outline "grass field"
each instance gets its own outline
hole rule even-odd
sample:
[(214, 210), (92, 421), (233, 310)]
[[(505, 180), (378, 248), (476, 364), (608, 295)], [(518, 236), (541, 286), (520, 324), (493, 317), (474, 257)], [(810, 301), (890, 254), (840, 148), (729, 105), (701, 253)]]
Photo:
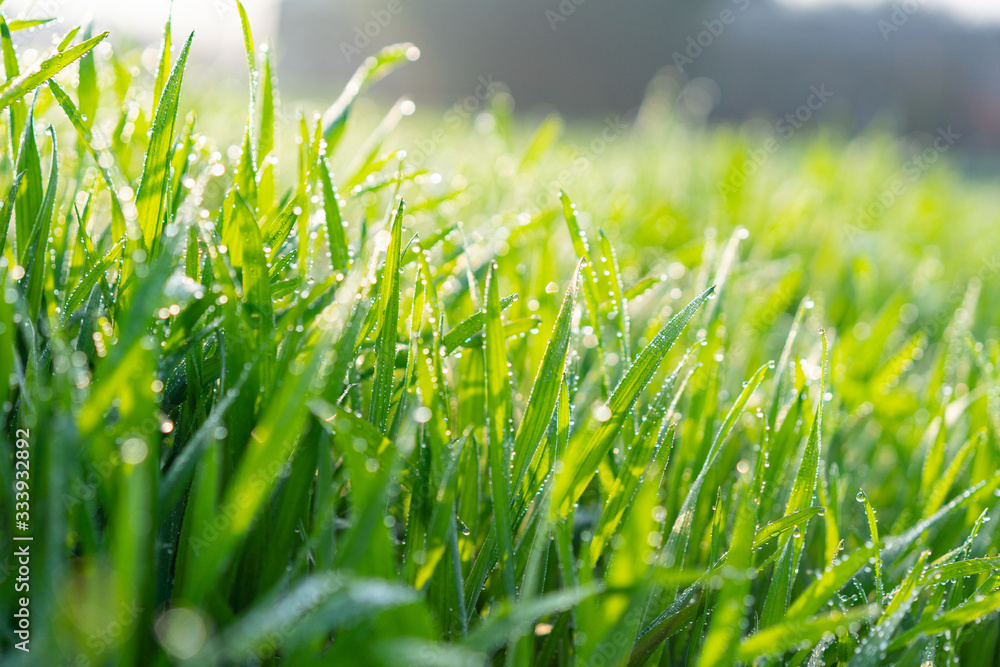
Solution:
[(418, 54), (412, 45), (391, 46), (366, 63), (324, 116), (280, 114), (270, 54), (247, 35), (250, 87), (240, 145), (218, 144), (198, 129), (219, 110), (204, 99), (189, 111), (181, 95), (189, 42), (167, 30), (158, 68), (143, 68), (138, 53), (116, 53), (102, 34), (70, 33), (41, 66), (19, 65), (11, 34), (30, 25), (0, 22), (6, 81), (0, 87), (2, 117), (0, 357), (4, 426), (0, 440), (0, 662), (4, 665), (852, 665), (993, 665), (999, 660), (1000, 538), (989, 514), (1000, 501), (1000, 279), (1000, 203), (995, 184), (969, 183), (951, 165), (949, 132), (903, 142), (877, 131), (852, 139), (813, 126), (787, 139), (747, 128), (698, 128), (675, 118), (668, 93), (654, 85), (637, 116), (567, 124), (554, 117), (535, 123), (510, 113), (509, 95), (498, 88), (467, 113), (419, 119), (405, 100), (377, 118), (361, 100), (367, 86)]

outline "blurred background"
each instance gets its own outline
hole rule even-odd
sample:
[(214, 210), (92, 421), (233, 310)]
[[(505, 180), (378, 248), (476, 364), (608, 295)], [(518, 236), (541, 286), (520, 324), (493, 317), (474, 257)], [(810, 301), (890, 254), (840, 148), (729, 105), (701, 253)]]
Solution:
[[(245, 0), (257, 40), (275, 43), (284, 98), (332, 99), (363, 58), (392, 42), (411, 41), (419, 46), (422, 58), (379, 84), (372, 93), (391, 101), (403, 94), (411, 96), (421, 109), (442, 110), (502, 83), (508, 88), (518, 112), (539, 113), (555, 110), (569, 119), (583, 117), (603, 119), (635, 112), (653, 79), (675, 91), (678, 110), (704, 123), (764, 118), (782, 132), (793, 132), (817, 117), (853, 135), (877, 123), (901, 134), (937, 134), (950, 128), (965, 156), (992, 165), (1000, 151), (1000, 1), (996, 0), (669, 0), (363, 0), (343, 3), (326, 0)], [(194, 54), (199, 72), (216, 85), (232, 79), (235, 91), (244, 85), (245, 72), (235, 0), (174, 0), (174, 34), (197, 30)], [(4, 11), (15, 16), (63, 15), (76, 22), (92, 13), (96, 28), (115, 30), (118, 40), (155, 43), (171, 3), (167, 0), (38, 0), (7, 0)]]

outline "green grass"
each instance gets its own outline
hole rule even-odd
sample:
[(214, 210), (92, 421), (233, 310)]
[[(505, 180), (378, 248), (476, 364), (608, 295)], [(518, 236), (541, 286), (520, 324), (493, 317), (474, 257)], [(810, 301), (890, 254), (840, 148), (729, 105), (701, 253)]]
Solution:
[[(188, 42), (166, 37), (157, 72), (74, 31), (41, 68), (20, 74), (10, 31), (27, 23), (0, 25), (7, 82), (0, 86), (3, 131), (0, 344), (4, 429), (0, 444), (0, 648), (3, 665), (836, 665), (995, 664), (1000, 626), (1000, 537), (988, 514), (1000, 500), (999, 200), (994, 187), (964, 181), (944, 160), (914, 164), (909, 147), (878, 131), (850, 140), (820, 129), (759, 160), (764, 138), (745, 128), (697, 129), (675, 119), (662, 87), (653, 86), (633, 127), (597, 139), (605, 126), (514, 118), (504, 91), (484, 103), (475, 127), (403, 117), (404, 102), (380, 117), (359, 97), (370, 84), (416, 55), (412, 45), (391, 46), (365, 65), (326, 114), (280, 123), (270, 52), (257, 49), (244, 20), (252, 85), (243, 141), (229, 147), (199, 133), (203, 115), (219, 126), (210, 97), (188, 114), (182, 93)], [(15, 650), (15, 534), (31, 541), (31, 654)], [(443, 127), (446, 135), (414, 165), (400, 152)], [(14, 524), (23, 489), (30, 491), (29, 530)]]

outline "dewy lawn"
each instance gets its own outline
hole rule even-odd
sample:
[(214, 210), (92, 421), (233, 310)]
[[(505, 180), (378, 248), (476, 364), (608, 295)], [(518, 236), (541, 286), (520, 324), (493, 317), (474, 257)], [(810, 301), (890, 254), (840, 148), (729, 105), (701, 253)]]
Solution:
[(199, 129), (224, 107), (205, 96), (191, 109), (182, 95), (190, 39), (167, 30), (155, 70), (101, 35), (72, 30), (39, 65), (22, 65), (16, 34), (32, 24), (0, 23), (6, 81), (2, 85), (0, 370), (4, 426), (0, 440), (0, 648), (3, 665), (838, 665), (993, 664), (997, 656), (1000, 562), (994, 511), (1000, 487), (1000, 293), (997, 189), (963, 180), (933, 140), (914, 149), (878, 132), (851, 139), (808, 127), (756, 160), (769, 138), (742, 128), (697, 129), (677, 120), (655, 88), (634, 118), (567, 125), (554, 116), (535, 124), (513, 115), (505, 89), (486, 91), (466, 119), (419, 119), (406, 99), (376, 117), (362, 99), (368, 86), (419, 53), (411, 44), (391, 46), (366, 61), (326, 113), (280, 114), (271, 51), (256, 46), (244, 20), (251, 86), (241, 143), (221, 145)]

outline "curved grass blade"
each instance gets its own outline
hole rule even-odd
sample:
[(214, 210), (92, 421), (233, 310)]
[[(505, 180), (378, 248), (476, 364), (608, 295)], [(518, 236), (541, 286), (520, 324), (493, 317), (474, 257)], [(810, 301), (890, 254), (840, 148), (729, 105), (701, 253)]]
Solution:
[(563, 373), (567, 356), (572, 325), (572, 315), (575, 304), (582, 260), (578, 264), (565, 295), (540, 364), (514, 440), (513, 477), (512, 491), (518, 493), (531, 461), (551, 421), (563, 382)]
[(156, 75), (153, 90), (153, 96), (152, 109), (154, 115), (158, 106), (169, 75), (171, 70), (172, 32), (172, 2), (168, 10), (168, 16), (163, 28), (161, 42), (160, 53)]
[(236, 4), (240, 19), (245, 52), (250, 76), (250, 96), (251, 106), (250, 127), (254, 127), (253, 116), (255, 108), (254, 102), (256, 98), (256, 93), (258, 82), (258, 75), (256, 62), (255, 43), (253, 38), (250, 23), (245, 8), (240, 0), (236, 0)]
[(899, 557), (906, 553), (924, 532), (933, 527), (953, 513), (971, 503), (991, 495), (996, 489), (1000, 488), (1000, 472), (990, 478), (976, 484), (951, 500), (944, 506), (928, 518), (922, 520), (900, 534), (887, 537), (885, 541), (885, 548), (882, 554), (883, 562), (887, 568)]
[[(0, 47), (2, 47), (4, 68), (7, 78), (19, 76), (20, 72), (19, 66), (10, 28), (4, 17), (0, 14)], [(25, 101), (18, 99), (11, 103), (8, 119), (10, 138), (11, 151), (13, 155), (17, 155), (20, 148), (20, 137), (23, 132), (27, 111)]]
[[(872, 544), (876, 545), (880, 544), (876, 518), (874, 510), (865, 493), (861, 490), (860, 495), (863, 501)], [(882, 569), (881, 549), (877, 547), (874, 556), (874, 567), (877, 597), (878, 604), (882, 604), (885, 597)]]
[(627, 299), (624, 295), (624, 288), (617, 256), (613, 247), (602, 229), (599, 233), (599, 241), (602, 254), (603, 273), (607, 276), (609, 305), (610, 310), (607, 316), (615, 328), (621, 354), (626, 366), (631, 364), (630, 325)]
[(88, 260), (88, 265), (62, 306), (62, 318), (63, 324), (81, 306), (91, 293), (94, 287), (119, 258), (124, 244), (124, 239), (115, 244), (96, 264), (91, 264)]
[(582, 494), (597, 469), (599, 462), (603, 460), (644, 388), (652, 378), (663, 358), (698, 309), (713, 294), (713, 288), (709, 288), (696, 297), (669, 321), (638, 356), (608, 400), (607, 407), (611, 413), (609, 418), (599, 426), (585, 447), (569, 451), (564, 466), (565, 473), (557, 477), (553, 509), (563, 516)]
[(821, 513), (824, 508), (820, 506), (816, 506), (803, 509), (768, 524), (760, 529), (756, 534), (754, 538), (753, 547), (757, 549), (770, 540), (806, 522), (813, 517)]
[(14, 177), (13, 182), (0, 210), (0, 254), (2, 254), (6, 244), (11, 219), (20, 185), (26, 172), (20, 172)]
[[(426, 554), (424, 561), (417, 568), (414, 586), (420, 590), (427, 584), (444, 554), (447, 538), (454, 514), (454, 507), (457, 490), (457, 472), (462, 452), (468, 439), (463, 437), (445, 468), (438, 486), (442, 491), (433, 507), (427, 529)], [(457, 596), (460, 601), (464, 598), (460, 589)]]
[(41, 26), (57, 20), (58, 19), (54, 18), (45, 18), (13, 20), (9, 22), (9, 28), (11, 32), (14, 32)]
[(91, 154), (107, 186), (113, 206), (113, 215), (121, 219), (121, 223), (124, 228), (124, 220), (121, 202), (118, 196), (119, 184), (125, 184), (125, 178), (120, 169), (114, 152), (102, 143), (99, 144), (88, 124), (88, 120), (83, 117), (82, 111), (77, 109), (67, 94), (53, 81), (49, 81), (49, 89), (77, 131), (82, 142)]
[(374, 312), (374, 316), (378, 324), (377, 349), (369, 421), (385, 434), (387, 428), (394, 384), (400, 296), (400, 279), (399, 272), (401, 252), (402, 226), (403, 213), (405, 205), (403, 201), (399, 199), (394, 211), (391, 228), (391, 239), (386, 252), (386, 258), (381, 280), (378, 305)]
[(900, 585), (895, 589), (878, 622), (879, 625), (896, 614), (904, 604), (911, 604), (911, 596), (922, 591), (920, 581), (927, 571), (926, 565), (930, 552), (925, 550), (919, 556), (914, 566), (908, 573)]
[(268, 261), (273, 263), (277, 260), (290, 233), (299, 216), (299, 198), (296, 196), (289, 199), (280, 210), (263, 225), (263, 243), (269, 248)]
[(512, 402), (504, 327), (501, 317), (497, 270), (495, 263), (488, 271), (486, 285), (487, 298), (484, 349), (486, 365), (486, 393), (487, 407), (486, 426), (492, 505), (498, 539), (500, 572), (504, 592), (508, 599), (513, 599), (516, 594), (513, 556), (512, 523), (510, 513), (510, 453), (513, 439), (511, 434)]
[[(393, 607), (409, 604), (419, 599), (419, 594), (412, 588), (378, 579), (350, 578), (340, 571), (313, 574), (287, 592), (278, 592), (265, 597), (241, 618), (223, 633), (216, 651), (224, 660), (241, 662), (254, 659), (264, 647), (290, 649), (342, 627), (348, 627), (364, 620), (374, 618), (380, 613)], [(280, 638), (278, 646), (274, 646), (275, 638)]]
[[(648, 659), (663, 641), (672, 636), (691, 623), (698, 613), (704, 596), (702, 584), (694, 584), (680, 593), (671, 605), (643, 630), (637, 638), (632, 648), (628, 662), (628, 667), (638, 667), (646, 664)], [(677, 586), (677, 581), (671, 580), (665, 585)]]
[(924, 511), (924, 517), (930, 516), (942, 506), (966, 464), (987, 440), (987, 434), (984, 430), (964, 443), (948, 466), (943, 475), (935, 477)]
[[(94, 51), (92, 49), (81, 57), (78, 67), (78, 82), (77, 90), (80, 103), (80, 112), (83, 116), (85, 125), (92, 130), (99, 109), (100, 95), (100, 88)], [(85, 40), (91, 37), (92, 23), (86, 27), (84, 34)]]
[(236, 215), (238, 227), (241, 237), (241, 261), (243, 273), (243, 300), (244, 310), (256, 338), (257, 348), (262, 347), (271, 335), (273, 327), (273, 309), (267, 263), (264, 253), (260, 229), (250, 206), (237, 191), (237, 206)]
[(919, 623), (896, 638), (889, 647), (889, 650), (895, 650), (906, 646), (917, 638), (924, 636), (933, 636), (971, 624), (985, 616), (1000, 610), (1000, 590), (991, 594), (983, 596), (974, 596), (958, 607)]
[(15, 196), (15, 226), (14, 249), (16, 262), (23, 267), (29, 260), (29, 252), (31, 236), (44, 197), (41, 164), (34, 128), (34, 104), (28, 110), (21, 139), (15, 170), (23, 176), (23, 186), (19, 188)]
[(750, 398), (762, 381), (770, 364), (765, 364), (759, 368), (743, 389), (716, 434), (701, 470), (689, 488), (688, 492), (672, 527), (671, 532), (660, 558), (668, 567), (683, 565), (683, 555), (686, 550), (701, 489), (708, 474), (718, 455)]
[(44, 198), (38, 210), (26, 252), (27, 260), (25, 267), (25, 292), (29, 313), (33, 320), (37, 319), (40, 312), (48, 264), (46, 260), (58, 183), (58, 147), (54, 128), (50, 125), (48, 130), (52, 143), (52, 158), (50, 164), (50, 172)]
[(740, 637), (742, 624), (748, 611), (745, 599), (750, 589), (752, 571), (750, 567), (752, 555), (752, 546), (759, 505), (745, 482), (737, 492), (735, 522), (732, 539), (724, 567), (729, 575), (729, 580), (717, 597), (698, 663), (698, 667), (712, 667), (720, 665), (733, 665), (735, 656), (735, 649)]
[[(669, 376), (642, 420), (642, 426), (627, 453), (624, 461), (608, 493), (598, 526), (590, 543), (590, 561), (595, 564), (611, 538), (620, 528), (622, 520), (641, 485), (658, 482), (653, 476), (664, 471), (673, 440), (675, 423), (665, 424), (664, 418), (673, 415), (677, 402), (687, 385), (690, 373), (682, 380), (672, 398), (669, 406), (665, 405), (689, 356), (685, 354), (675, 371)], [(663, 442), (670, 442), (670, 446), (664, 447)]]
[[(815, 491), (819, 467), (823, 409), (827, 360), (827, 340), (825, 332), (821, 331), (822, 340), (821, 373), (818, 403), (811, 429), (804, 448), (785, 512), (786, 517), (797, 513), (811, 505)], [(785, 615), (795, 578), (798, 572), (804, 541), (801, 531), (798, 537), (789, 539), (779, 546), (780, 556), (773, 572), (774, 583), (768, 590), (760, 620), (761, 627), (767, 627), (776, 623)]]
[(323, 195), (323, 203), (328, 242), (330, 253), (331, 269), (335, 272), (346, 272), (350, 259), (350, 254), (344, 229), (344, 223), (341, 215), (336, 188), (334, 187), (327, 160), (321, 156), (319, 160), (319, 174)]
[(605, 359), (605, 353), (601, 336), (600, 307), (601, 302), (599, 284), (594, 262), (592, 258), (585, 233), (580, 228), (577, 218), (575, 206), (564, 191), (560, 191), (560, 199), (574, 249), (578, 257), (584, 261), (583, 274), (583, 289), (587, 306), (589, 322), (598, 341), (598, 352), (606, 391), (610, 389)]
[[(486, 314), (482, 309), (478, 311), (456, 325), (445, 334), (442, 339), (446, 355), (451, 353), (459, 347), (467, 343), (482, 331), (486, 321)], [(501, 312), (505, 310), (519, 298), (516, 293), (500, 299)]]
[(791, 359), (792, 349), (807, 308), (812, 308), (812, 301), (807, 295), (800, 303), (793, 320), (792, 324), (781, 353), (777, 367), (772, 404), (769, 415), (769, 422), (775, 428), (780, 427), (777, 422), (778, 412), (780, 408), (783, 391), (785, 371)]
[(401, 43), (386, 47), (365, 61), (354, 74), (339, 97), (324, 113), (322, 119), (322, 135), (332, 153), (343, 134), (350, 111), (355, 101), (368, 86), (376, 82), (405, 62), (416, 60), (419, 56), (419, 51), (412, 43)]
[(734, 657), (741, 662), (750, 662), (761, 657), (779, 655), (790, 650), (797, 649), (814, 644), (826, 635), (845, 630), (851, 623), (873, 617), (877, 612), (877, 607), (866, 607), (845, 612), (835, 611), (823, 616), (806, 619), (795, 618), (772, 626), (748, 637), (740, 645)]
[(199, 428), (172, 461), (170, 465), (162, 474), (159, 492), (159, 506), (162, 512), (168, 511), (180, 498), (184, 488), (195, 473), (196, 467), (211, 444), (215, 432), (223, 426), (227, 410), (234, 404), (253, 367), (245, 368), (231, 389), (222, 399), (215, 403), (211, 412), (207, 415)]
[(267, 43), (260, 47), (263, 61), (260, 128), (258, 134), (257, 157), (261, 165), (258, 177), (258, 194), (261, 211), (270, 211), (274, 205), (276, 193), (276, 157), (274, 153), (275, 148), (277, 93), (277, 84), (273, 61), (272, 50)]
[(818, 471), (822, 434), (822, 422), (827, 360), (827, 340), (825, 332), (821, 330), (822, 342), (822, 364), (818, 403), (809, 436), (804, 449), (799, 467), (785, 511), (786, 517), (807, 507), (811, 504), (815, 489)]
[(109, 33), (105, 32), (77, 45), (64, 50), (54, 55), (37, 65), (15, 77), (9, 78), (0, 86), (0, 111), (6, 108), (71, 64), (95, 47), (106, 38)]
[(346, 320), (355, 292), (350, 287), (360, 282), (360, 276), (355, 276), (338, 297), (338, 302), (328, 306), (316, 321), (310, 334), (312, 341), (303, 353), (298, 374), (292, 375), (280, 387), (262, 412), (260, 419), (252, 431), (245, 450), (217, 512), (217, 516), (225, 516), (224, 528), (200, 557), (199, 567), (194, 570), (183, 591), (178, 591), (177, 598), (200, 604), (217, 583), (226, 566), (235, 558), (237, 548), (249, 530), (260, 509), (276, 483), (277, 474), (293, 452), (299, 427), (304, 423), (308, 410), (307, 401), (315, 392), (323, 389), (316, 383), (328, 361), (330, 352)]
[(598, 583), (564, 589), (535, 598), (525, 603), (508, 605), (496, 615), (487, 619), (462, 642), (463, 645), (478, 651), (491, 653), (504, 644), (511, 634), (518, 631), (522, 632), (542, 617), (576, 606), (583, 600), (600, 593), (602, 588)]
[(788, 617), (799, 618), (810, 616), (817, 612), (863, 568), (877, 551), (877, 545), (859, 549), (843, 560), (826, 570), (821, 577), (808, 586), (795, 600), (789, 607), (785, 615)]
[(795, 578), (798, 572), (798, 563), (801, 556), (801, 538), (797, 539), (789, 539), (779, 546), (776, 552), (778, 557), (771, 576), (772, 584), (768, 587), (759, 623), (761, 628), (766, 628), (777, 623), (785, 616)]
[(924, 583), (938, 584), (943, 582), (1000, 570), (1000, 557), (982, 557), (945, 564), (932, 568), (926, 572), (922, 579)]
[(169, 182), (169, 171), (173, 149), (173, 139), (183, 75), (194, 33), (190, 33), (171, 71), (158, 104), (150, 131), (150, 141), (145, 155), (142, 173), (136, 193), (136, 223), (141, 234), (141, 240), (149, 256), (155, 256), (161, 232)]

